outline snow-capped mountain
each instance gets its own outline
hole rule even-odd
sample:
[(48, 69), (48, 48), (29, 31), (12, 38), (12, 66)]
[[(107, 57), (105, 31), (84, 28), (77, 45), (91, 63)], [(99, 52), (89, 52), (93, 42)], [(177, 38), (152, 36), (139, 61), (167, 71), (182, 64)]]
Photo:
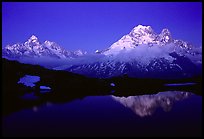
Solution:
[(141, 117), (149, 116), (153, 115), (156, 110), (157, 109), (161, 107), (163, 110), (167, 112), (171, 110), (173, 105), (176, 101), (179, 101), (188, 98), (193, 94), (189, 92), (172, 91), (168, 91), (166, 92), (159, 92), (158, 94), (148, 95), (135, 96), (123, 97), (112, 96), (112, 98), (116, 101), (120, 103), (124, 106), (131, 109), (135, 114)]
[(73, 61), (72, 64), (65, 66), (54, 68), (60, 70), (65, 70), (85, 75), (92, 77), (107, 78), (126, 74), (133, 77), (141, 77), (164, 78), (170, 78), (191, 77), (198, 74), (201, 74), (202, 56), (202, 48), (195, 47), (188, 43), (181, 40), (177, 40), (172, 38), (170, 31), (164, 28), (160, 34), (156, 34), (150, 26), (146, 26), (138, 25), (128, 34), (124, 36), (119, 40), (106, 49), (101, 51), (97, 50), (95, 55), (102, 55), (103, 57), (95, 58), (95, 62), (91, 61), (90, 63), (87, 59), (86, 63), (81, 64), (78, 62)]
[(57, 44), (57, 43), (46, 40), (45, 42), (41, 43), (39, 41), (37, 37), (33, 35), (24, 43), (19, 43), (12, 45), (8, 45), (2, 49), (2, 55), (6, 57), (18, 58), (27, 57), (32, 57), (30, 58), (36, 57), (40, 57), (45, 56), (43, 57), (61, 58), (67, 58), (81, 56), (87, 53), (80, 50), (78, 50), (73, 52), (66, 50)]
[[(164, 46), (171, 43), (175, 44), (180, 47), (185, 47), (189, 49), (191, 49), (192, 46), (189, 44), (185, 42), (180, 40), (173, 40), (170, 31), (167, 29), (163, 29), (161, 33), (160, 34), (156, 34), (153, 29), (149, 26), (145, 26), (139, 25), (134, 28), (133, 28), (129, 34), (125, 35), (119, 40), (113, 44), (106, 50), (101, 52), (102, 53), (106, 55), (111, 55), (119, 53), (122, 50), (131, 50), (140, 45), (144, 44), (149, 46), (149, 47), (157, 45), (162, 46)], [(100, 52), (101, 51), (97, 52), (100, 53)]]
[[(168, 29), (163, 29), (160, 34), (155, 33), (153, 29), (149, 26), (138, 25), (131, 30), (129, 34), (125, 35), (120, 39), (116, 42), (106, 49), (102, 50), (98, 50), (92, 54), (88, 54), (80, 50), (74, 51), (68, 51), (64, 49), (54, 42), (47, 41), (40, 43), (37, 37), (33, 35), (24, 43), (19, 43), (12, 45), (8, 45), (2, 49), (2, 53), (3, 57), (8, 57), (17, 59), (21, 58), (21, 62), (25, 63), (26, 62), (32, 64), (39, 64), (48, 68), (52, 68), (56, 70), (64, 70), (84, 75), (91, 77), (103, 78), (107, 78), (117, 76), (127, 75), (132, 77), (136, 77), (161, 78), (174, 78), (191, 77), (197, 75), (201, 75), (202, 71), (202, 47), (195, 47), (189, 43), (181, 40), (174, 39)], [(30, 59), (23, 60), (22, 57), (29, 57)], [(50, 58), (61, 59), (56, 61)], [(38, 58), (44, 57), (43, 58), (43, 60)], [(48, 57), (48, 59), (44, 58), (45, 57)], [(33, 58), (37, 58), (37, 60)]]

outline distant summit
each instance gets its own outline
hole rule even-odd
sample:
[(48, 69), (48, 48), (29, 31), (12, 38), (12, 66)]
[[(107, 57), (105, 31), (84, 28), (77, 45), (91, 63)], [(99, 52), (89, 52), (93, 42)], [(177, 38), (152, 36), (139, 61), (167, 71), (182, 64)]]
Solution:
[(100, 52), (106, 55), (113, 54), (117, 53), (124, 49), (127, 50), (133, 49), (138, 46), (144, 44), (146, 44), (150, 46), (156, 45), (163, 46), (172, 43), (177, 44), (178, 41), (179, 41), (186, 47), (190, 48), (191, 46), (190, 44), (180, 40), (175, 40), (173, 39), (169, 30), (167, 29), (163, 29), (160, 34), (156, 34), (152, 28), (153, 27), (147, 26), (139, 25), (135, 27), (134, 27), (129, 34), (125, 35), (120, 39), (109, 47), (108, 49), (99, 51), (96, 53), (100, 53)]
[(56, 70), (65, 70), (71, 72), (76, 73), (90, 77), (103, 78), (107, 78), (120, 76), (127, 75), (128, 77), (147, 78), (176, 78), (191, 77), (201, 75), (202, 71), (202, 47), (195, 47), (189, 43), (181, 40), (174, 39), (168, 29), (163, 29), (160, 34), (155, 33), (151, 26), (146, 26), (138, 25), (131, 30), (129, 34), (125, 35), (120, 39), (109, 47), (103, 50), (96, 50), (94, 54), (88, 54), (85, 52), (80, 51), (82, 50), (70, 51), (66, 50), (54, 42), (46, 40), (45, 42), (41, 43), (37, 37), (33, 34), (26, 42), (19, 44), (8, 45), (2, 49), (2, 53), (3, 57), (10, 57), (18, 59), (24, 57), (28, 57), (32, 58), (31, 62), (37, 63), (41, 62), (33, 58), (40, 57), (44, 57), (60, 59), (67, 59), (60, 63), (59, 61), (55, 63), (51, 61), (52, 66), (49, 65), (50, 63), (45, 62), (41, 64), (43, 65), (47, 64), (46, 67), (51, 67)]
[(123, 37), (106, 49), (102, 50), (96, 50), (94, 54), (105, 56), (93, 62), (88, 61), (84, 64), (75, 63), (73, 62), (71, 67), (67, 66), (57, 67), (57, 69), (65, 70), (93, 77), (106, 78), (127, 75), (131, 77), (148, 78), (176, 78), (191, 77), (201, 73), (202, 57), (202, 53), (201, 48), (195, 47), (187, 42), (180, 40), (173, 39), (171, 34), (168, 29), (163, 29), (160, 34), (156, 34), (153, 29), (149, 26), (138, 25), (131, 30), (129, 34), (123, 36)]
[(28, 40), (28, 42), (38, 42), (38, 38), (34, 35), (32, 35)]
[(55, 58), (68, 58), (81, 56), (87, 53), (80, 50), (74, 51), (73, 52), (66, 50), (57, 44), (57, 43), (46, 40), (44, 43), (40, 43), (38, 39), (35, 35), (32, 35), (26, 42), (18, 44), (8, 45), (4, 48), (2, 50), (2, 55), (6, 57), (18, 58), (27, 57), (41, 57), (43, 56)]

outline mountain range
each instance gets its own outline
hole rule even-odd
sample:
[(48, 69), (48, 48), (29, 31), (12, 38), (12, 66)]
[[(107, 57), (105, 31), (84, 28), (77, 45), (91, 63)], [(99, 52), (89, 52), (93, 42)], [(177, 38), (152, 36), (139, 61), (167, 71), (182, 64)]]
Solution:
[(138, 25), (131, 30), (129, 34), (123, 36), (123, 37), (106, 49), (102, 50), (98, 50), (93, 54), (88, 54), (79, 50), (72, 52), (64, 49), (55, 43), (54, 42), (46, 41), (44, 43), (40, 44), (36, 36), (32, 36), (29, 40), (22, 44), (7, 45), (2, 51), (3, 56), (19, 58), (22, 57), (39, 57), (43, 56), (61, 59), (66, 59), (66, 62), (59, 66), (52, 69), (57, 70), (64, 70), (88, 76), (88, 77), (107, 78), (118, 76), (127, 75), (131, 77), (147, 78), (179, 78), (196, 76), (202, 73), (202, 47), (196, 47), (189, 43), (181, 40), (174, 39), (168, 29), (163, 29), (160, 34), (156, 34), (150, 26), (146, 26)]
[(66, 50), (62, 47), (57, 44), (57, 43), (46, 40), (45, 42), (41, 43), (39, 42), (38, 38), (34, 35), (32, 35), (27, 41), (23, 43), (19, 43), (11, 45), (8, 45), (2, 49), (2, 52), (3, 56), (8, 57), (16, 58), (29, 57), (33, 58), (34, 57), (44, 57), (61, 58), (59, 59), (75, 57), (80, 56), (86, 54), (86, 52), (82, 52), (81, 50), (73, 51), (74, 52)]

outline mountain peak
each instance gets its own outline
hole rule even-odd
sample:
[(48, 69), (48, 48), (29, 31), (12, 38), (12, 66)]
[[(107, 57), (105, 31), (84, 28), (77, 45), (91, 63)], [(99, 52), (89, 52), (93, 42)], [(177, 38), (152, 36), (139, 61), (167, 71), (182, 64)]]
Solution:
[(152, 28), (149, 26), (137, 25), (139, 26), (134, 27), (129, 34), (131, 37), (136, 38), (144, 36), (154, 36), (155, 34)]
[(45, 45), (50, 46), (54, 44), (55, 43), (47, 40), (44, 42)]
[(138, 32), (142, 31), (147, 32), (152, 32), (153, 31), (151, 27), (149, 26), (137, 25), (139, 26), (134, 27), (133, 30), (134, 32)]
[(38, 38), (34, 35), (33, 35), (28, 39), (32, 41), (34, 40), (38, 40)]
[(34, 35), (32, 35), (28, 40), (26, 43), (30, 43), (39, 44), (38, 38)]
[(161, 33), (159, 35), (161, 39), (161, 42), (168, 43), (172, 41), (172, 37), (170, 31), (169, 30), (165, 28), (166, 29), (163, 29)]
[(38, 57), (45, 56), (55, 58), (67, 58), (81, 56), (87, 53), (85, 52), (81, 52), (83, 51), (79, 50), (75, 52), (71, 52), (63, 48), (56, 43), (51, 41), (46, 40), (44, 43), (40, 43), (35, 35), (32, 35), (26, 42), (17, 44), (9, 45), (6, 46), (3, 50), (3, 55), (7, 57), (17, 57), (15, 58), (24, 57)]
[(135, 27), (133, 28), (135, 29), (141, 29), (150, 28), (150, 26), (139, 25)]
[(164, 28), (160, 34), (169, 35), (171, 35), (170, 31), (166, 28)]
[(177, 46), (186, 47), (186, 48), (188, 47), (186, 43), (187, 42), (176, 42), (172, 37), (170, 31), (166, 28), (163, 29), (160, 34), (155, 33), (153, 29), (149, 26), (138, 25), (133, 28), (129, 34), (125, 35), (120, 39), (116, 42), (112, 44), (109, 48), (103, 51), (103, 54), (108, 55), (112, 55), (120, 53), (120, 51), (126, 50), (130, 50), (134, 49), (139, 46), (147, 45), (150, 47), (157, 45), (160, 46), (164, 46), (171, 43), (175, 44)]
[(82, 50), (76, 50), (74, 53), (75, 55), (80, 56), (87, 54), (86, 50), (84, 53)]

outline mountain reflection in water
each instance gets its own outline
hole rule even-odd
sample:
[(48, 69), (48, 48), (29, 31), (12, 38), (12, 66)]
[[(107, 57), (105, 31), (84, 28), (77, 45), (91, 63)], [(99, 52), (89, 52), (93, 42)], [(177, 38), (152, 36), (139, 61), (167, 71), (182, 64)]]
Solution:
[[(65, 101), (55, 101), (49, 98), (45, 99), (40, 103), (33, 103), (27, 107), (23, 107), (20, 109), (7, 115), (4, 115), (2, 124), (4, 136), (13, 137), (33, 136), (37, 137), (56, 136), (62, 137), (77, 136), (85, 137), (92, 136), (102, 136), (104, 137), (111, 136), (115, 137), (120, 136), (124, 137), (133, 136), (201, 136), (202, 122), (202, 96), (197, 95), (193, 92), (175, 91), (166, 91), (164, 92), (160, 92), (156, 94), (140, 95), (132, 94), (132, 96), (120, 97), (115, 95), (91, 95), (78, 98), (76, 97)], [(26, 96), (21, 100), (36, 101), (40, 98), (31, 99), (33, 94)], [(26, 104), (26, 101), (22, 101)]]
[(146, 95), (134, 96), (122, 97), (112, 96), (112, 97), (114, 100), (119, 102), (126, 107), (131, 109), (133, 112), (141, 117), (149, 116), (153, 115), (156, 109), (160, 107), (166, 112), (170, 111), (172, 108), (173, 104), (177, 101), (179, 101), (187, 98), (193, 94), (188, 92), (174, 91), (167, 91), (165, 92), (159, 92), (158, 94)]

